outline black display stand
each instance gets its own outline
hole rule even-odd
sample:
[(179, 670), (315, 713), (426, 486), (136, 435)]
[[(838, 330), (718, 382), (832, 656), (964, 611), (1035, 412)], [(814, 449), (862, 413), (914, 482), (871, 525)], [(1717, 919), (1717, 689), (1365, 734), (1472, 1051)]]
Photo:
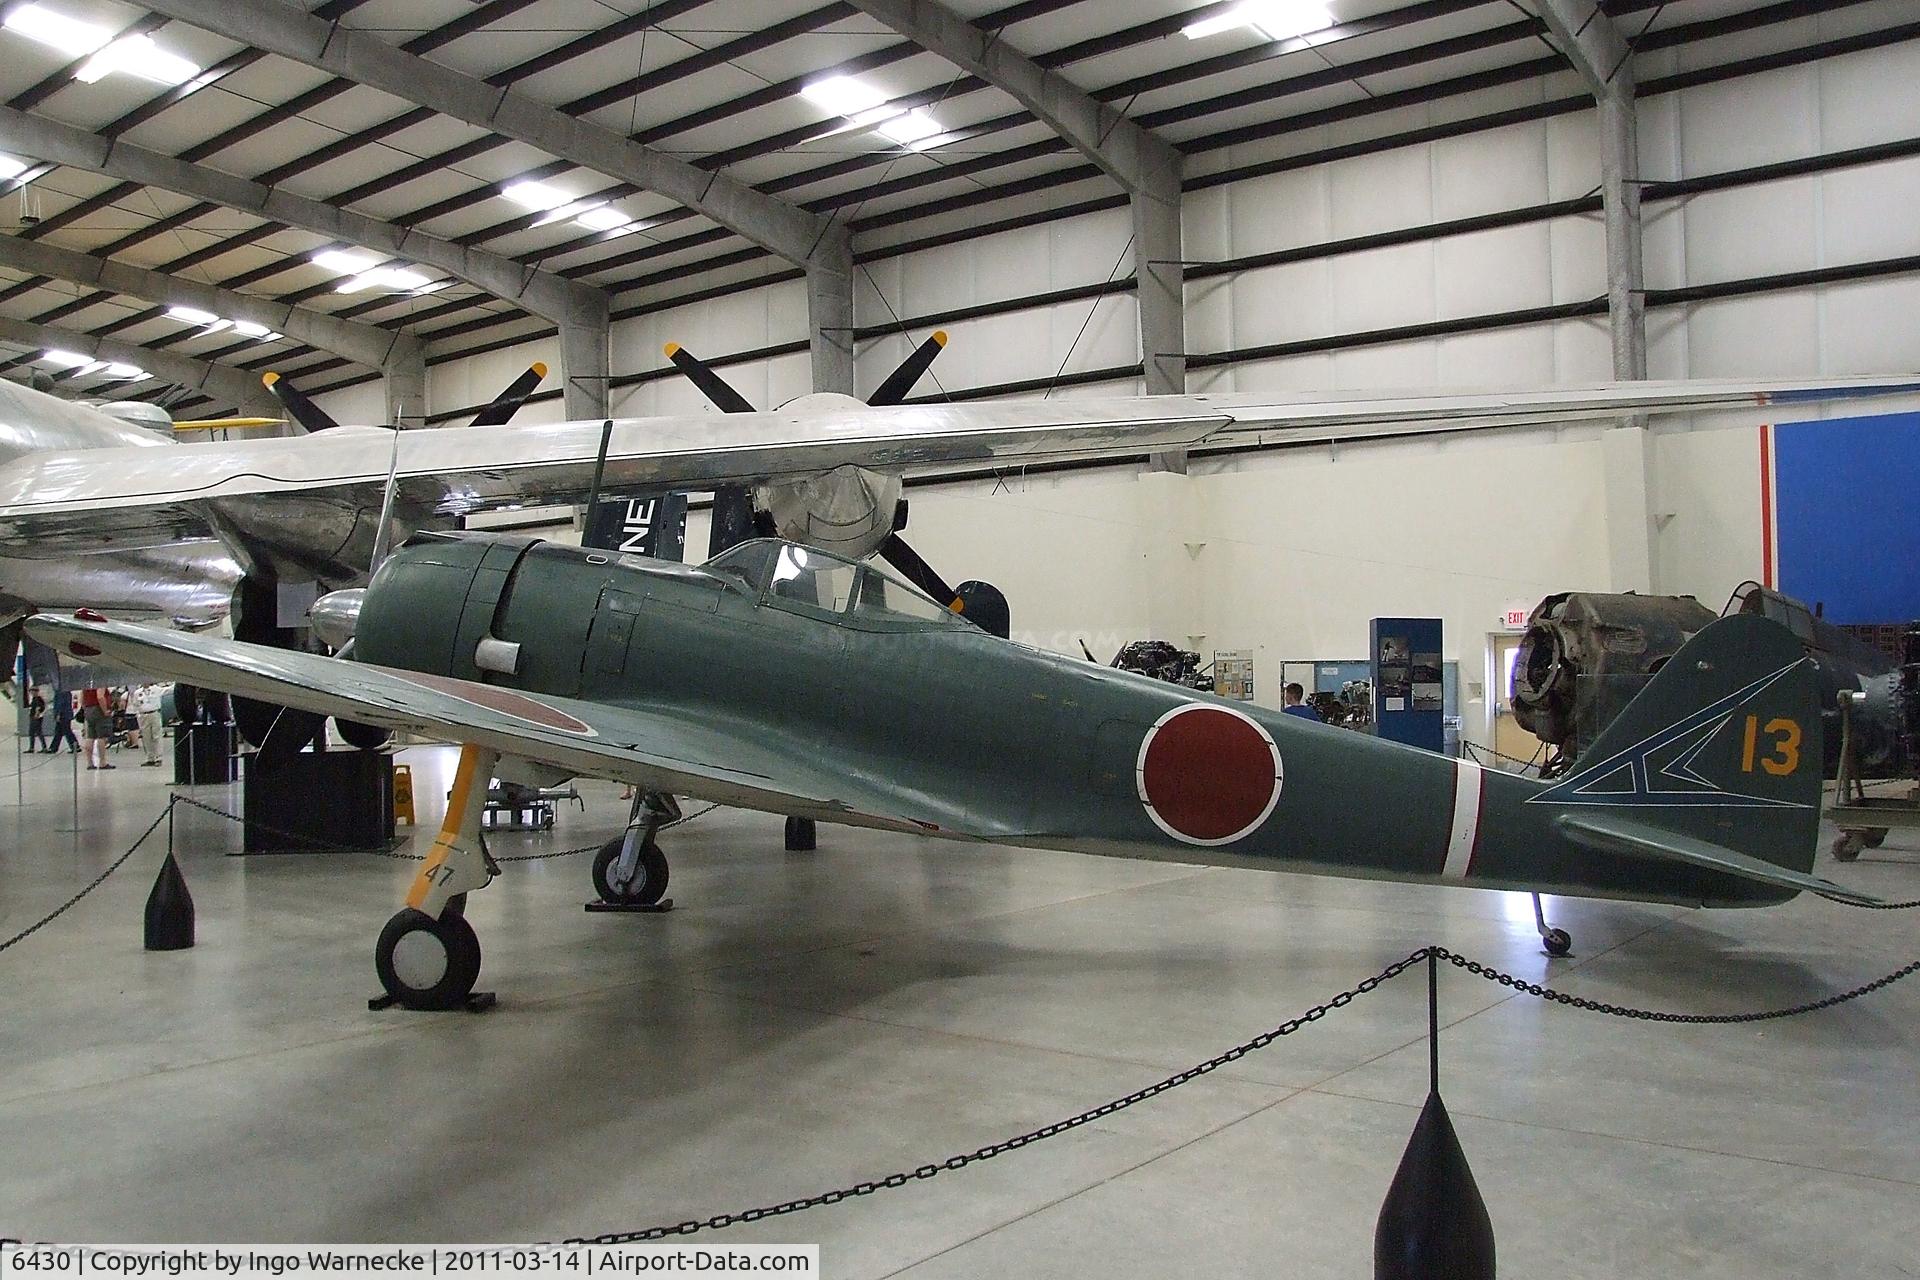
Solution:
[(232, 724), (193, 722), (176, 725), (173, 756), (175, 785), (229, 784), (236, 779), (235, 734)]
[(244, 852), (250, 854), (389, 850), (395, 843), (392, 756), (387, 752), (352, 749), (299, 753), (275, 766), (264, 766), (256, 755), (246, 757), (243, 775)]

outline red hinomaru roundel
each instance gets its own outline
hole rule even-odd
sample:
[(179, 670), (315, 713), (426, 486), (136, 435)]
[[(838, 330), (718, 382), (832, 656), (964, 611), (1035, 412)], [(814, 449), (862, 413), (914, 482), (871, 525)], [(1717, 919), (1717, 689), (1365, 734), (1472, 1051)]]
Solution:
[(1152, 821), (1171, 837), (1197, 845), (1225, 845), (1246, 836), (1262, 824), (1277, 804), (1284, 772), (1280, 753), (1268, 732), (1250, 717), (1234, 709), (1196, 703), (1177, 707), (1163, 715), (1144, 736), (1137, 759), (1136, 779), (1139, 795)]

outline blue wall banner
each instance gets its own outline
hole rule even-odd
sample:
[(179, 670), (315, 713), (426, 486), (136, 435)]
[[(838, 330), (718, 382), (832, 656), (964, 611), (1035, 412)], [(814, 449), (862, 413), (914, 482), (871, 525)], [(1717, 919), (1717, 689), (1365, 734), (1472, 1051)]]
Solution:
[(1920, 555), (1916, 554), (1914, 506), (1920, 494), (1920, 412), (1783, 424), (1771, 428), (1771, 457), (1763, 451), (1763, 485), (1771, 475), (1771, 494), (1763, 494), (1775, 587), (1820, 609), (1828, 620), (1842, 624), (1903, 623), (1920, 617)]

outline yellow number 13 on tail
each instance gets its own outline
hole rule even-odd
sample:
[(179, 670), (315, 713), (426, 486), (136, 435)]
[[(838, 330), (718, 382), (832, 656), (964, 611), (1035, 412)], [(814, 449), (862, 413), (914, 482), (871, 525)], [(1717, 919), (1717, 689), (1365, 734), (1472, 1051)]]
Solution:
[(1749, 774), (1755, 771), (1757, 739), (1762, 730), (1772, 740), (1770, 753), (1758, 760), (1759, 766), (1770, 775), (1783, 776), (1791, 774), (1799, 768), (1801, 756), (1802, 728), (1796, 721), (1786, 718), (1776, 718), (1766, 723), (1763, 730), (1756, 715), (1746, 717), (1742, 769)]

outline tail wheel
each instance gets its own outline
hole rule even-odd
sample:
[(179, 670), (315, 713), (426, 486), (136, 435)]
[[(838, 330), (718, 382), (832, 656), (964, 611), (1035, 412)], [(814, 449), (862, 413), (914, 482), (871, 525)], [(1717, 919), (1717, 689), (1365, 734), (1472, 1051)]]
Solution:
[(625, 905), (652, 905), (659, 902), (667, 888), (669, 873), (668, 861), (650, 835), (642, 843), (630, 878), (616, 883), (617, 866), (625, 839), (623, 834), (606, 843), (596, 855), (592, 869), (593, 886), (603, 902)]
[(464, 915), (450, 908), (437, 919), (410, 907), (395, 914), (383, 929), (376, 945), (376, 971), (385, 990), (397, 1003), (412, 1010), (441, 1010), (461, 1007), (471, 993), (481, 965), (481, 951), (476, 934)]

